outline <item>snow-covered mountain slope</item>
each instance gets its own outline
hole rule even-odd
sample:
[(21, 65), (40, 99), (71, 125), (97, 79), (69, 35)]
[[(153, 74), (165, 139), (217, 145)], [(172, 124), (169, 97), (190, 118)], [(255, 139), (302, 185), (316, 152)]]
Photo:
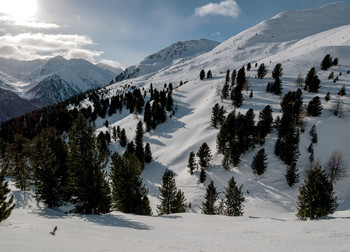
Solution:
[[(107, 88), (112, 96), (119, 88), (130, 84), (148, 90), (150, 83), (160, 91), (165, 83), (172, 83), (176, 87), (181, 80), (187, 84), (175, 88), (173, 95), (176, 113), (163, 124), (159, 125), (155, 131), (145, 135), (145, 142), (150, 142), (155, 160), (144, 171), (144, 178), (149, 191), (154, 211), (158, 202), (157, 196), (162, 174), (166, 167), (175, 170), (177, 182), (191, 204), (195, 212), (199, 212), (207, 184), (212, 179), (218, 187), (218, 191), (223, 191), (229, 178), (234, 175), (239, 184), (243, 184), (246, 192), (246, 211), (248, 215), (258, 207), (261, 215), (270, 215), (271, 209), (283, 213), (295, 212), (295, 205), (299, 187), (305, 178), (309, 152), (305, 151), (310, 143), (308, 132), (314, 123), (318, 128), (319, 138), (325, 137), (315, 148), (315, 158), (324, 164), (335, 149), (341, 149), (348, 164), (350, 154), (346, 144), (350, 139), (346, 125), (350, 122), (347, 115), (343, 119), (335, 118), (331, 111), (332, 104), (336, 99), (337, 93), (343, 85), (349, 87), (350, 75), (346, 73), (350, 68), (350, 54), (348, 48), (350, 39), (348, 14), (350, 10), (350, 4), (339, 2), (317, 9), (282, 13), (247, 30), (222, 43), (211, 51), (200, 55), (192, 59), (176, 62), (150, 76), (146, 75), (116, 83)], [(272, 82), (271, 71), (277, 63), (281, 63), (284, 69), (283, 82), (283, 94), (297, 89), (295, 82), (300, 73), (304, 79), (311, 67), (315, 66), (318, 71), (322, 86), (317, 95), (321, 98), (324, 109), (322, 116), (314, 118), (305, 117), (306, 133), (301, 135), (300, 150), (301, 154), (298, 163), (300, 182), (292, 188), (287, 185), (284, 177), (286, 166), (274, 154), (274, 147), (277, 137), (277, 132), (273, 131), (264, 145), (253, 150), (242, 157), (242, 163), (229, 171), (223, 170), (221, 163), (223, 156), (216, 151), (216, 136), (219, 131), (210, 126), (211, 109), (217, 103), (225, 106), (228, 113), (234, 110), (230, 100), (222, 100), (219, 93), (224, 83), (226, 70), (238, 69), (250, 62), (253, 66), (252, 71), (245, 71), (248, 78), (250, 89), (254, 91), (254, 97), (250, 100), (248, 92), (244, 94), (244, 104), (237, 112), (245, 113), (249, 108), (254, 108), (256, 121), (260, 111), (268, 104), (273, 108), (275, 118), (280, 114), (281, 97), (266, 93), (267, 82)], [(186, 165), (190, 151), (196, 152), (203, 141), (209, 145), (213, 154), (213, 164), (208, 170), (207, 182), (203, 185), (198, 182), (199, 171), (190, 177)], [(123, 114), (96, 120), (99, 130), (106, 130), (102, 125), (106, 119), (111, 123), (111, 127), (119, 125), (126, 129), (128, 136), (133, 140), (137, 121), (142, 119), (142, 115), (135, 120), (134, 115)], [(256, 178), (253, 174), (250, 166), (253, 157), (262, 146), (268, 152), (269, 172), (262, 178)], [(350, 209), (350, 189), (347, 178), (335, 185), (340, 204), (338, 209)], [(327, 52), (340, 61), (339, 65), (327, 71), (320, 71), (320, 63)], [(268, 76), (262, 80), (255, 78), (257, 71), (255, 64), (265, 63), (269, 71)], [(202, 81), (198, 80), (200, 69), (212, 70), (215, 78)], [(327, 78), (332, 70), (337, 75), (342, 73), (337, 84)], [(303, 97), (306, 105), (316, 94), (304, 92)], [(345, 112), (349, 110), (350, 100), (344, 96)], [(331, 102), (325, 102), (323, 98), (328, 91), (331, 95)], [(124, 151), (118, 144), (112, 144), (111, 150)], [(313, 29), (300, 29), (304, 26), (309, 26)]]
[[(119, 91), (132, 90), (126, 87), (133, 86), (148, 91), (151, 83), (159, 90), (164, 89), (164, 83), (173, 83), (174, 115), (168, 114), (166, 122), (144, 135), (144, 142), (151, 145), (153, 161), (145, 166), (142, 179), (148, 189), (152, 208), (155, 215), (162, 175), (167, 167), (176, 173), (176, 184), (184, 193), (188, 203), (193, 207), (183, 214), (157, 217), (144, 217), (113, 212), (103, 216), (66, 215), (44, 208), (39, 208), (28, 194), (21, 194), (14, 190), (17, 206), (10, 218), (0, 225), (0, 246), (7, 248), (15, 247), (19, 250), (33, 251), (54, 249), (67, 251), (113, 249), (117, 246), (122, 250), (146, 250), (231, 251), (235, 249), (241, 251), (255, 251), (259, 248), (274, 251), (350, 251), (350, 246), (346, 241), (350, 233), (349, 217), (350, 205), (350, 176), (346, 176), (333, 185), (339, 206), (334, 214), (318, 221), (301, 222), (295, 216), (298, 190), (307, 176), (309, 157), (307, 149), (311, 142), (309, 131), (314, 123), (317, 127), (318, 143), (314, 145), (314, 156), (323, 166), (336, 148), (343, 153), (347, 174), (350, 175), (350, 150), (348, 146), (350, 139), (350, 101), (349, 94), (341, 98), (344, 105), (344, 118), (334, 117), (332, 107), (343, 84), (348, 92), (350, 85), (350, 52), (348, 45), (350, 40), (349, 23), (350, 4), (338, 2), (318, 9), (283, 13), (233, 37), (208, 52), (193, 58), (176, 61), (151, 75), (144, 75), (116, 83), (101, 90), (105, 98), (113, 96)], [(251, 71), (246, 71), (250, 89), (255, 93), (250, 100), (248, 92), (244, 92), (244, 103), (236, 112), (245, 113), (250, 107), (254, 109), (256, 122), (261, 110), (267, 105), (272, 106), (274, 119), (281, 114), (281, 97), (266, 92), (267, 83), (272, 82), (271, 71), (278, 62), (284, 68), (282, 80), (283, 95), (298, 88), (295, 82), (299, 73), (305, 78), (306, 72), (312, 67), (316, 67), (322, 85), (318, 94), (303, 92), (303, 100), (306, 105), (314, 96), (320, 96), (323, 108), (320, 117), (304, 117), (305, 133), (300, 134), (300, 154), (297, 164), (300, 181), (292, 187), (288, 186), (285, 179), (286, 165), (273, 154), (278, 132), (274, 129), (269, 135), (264, 145), (259, 145), (242, 156), (240, 165), (226, 170), (220, 165), (223, 157), (216, 149), (216, 137), (219, 130), (210, 126), (211, 111), (216, 102), (225, 107), (228, 114), (234, 109), (229, 99), (223, 100), (219, 95), (225, 81), (226, 70), (238, 69), (249, 62), (253, 64)], [(228, 180), (234, 175), (237, 185), (243, 185), (245, 200), (243, 217), (207, 216), (199, 214), (207, 186), (213, 180), (221, 199)], [(137, 121), (143, 120), (143, 115), (131, 114), (125, 109), (121, 112), (95, 120), (97, 131), (109, 131), (118, 126), (126, 130), (128, 141), (134, 140)], [(204, 141), (210, 146), (213, 158), (212, 163), (207, 169), (207, 177), (204, 184), (199, 183), (199, 170), (192, 175), (188, 172), (187, 161), (191, 151), (196, 152)], [(259, 177), (254, 175), (251, 166), (253, 157), (261, 147), (266, 149), (268, 166), (265, 176)], [(320, 71), (320, 63), (327, 52), (340, 63), (326, 71)], [(265, 79), (256, 79), (257, 71), (256, 63), (265, 63), (269, 71)], [(213, 71), (213, 79), (199, 80), (199, 73), (203, 69)], [(121, 153), (126, 150), (117, 142), (111, 141), (110, 150)], [(332, 71), (340, 79), (335, 83), (327, 78)], [(57, 224), (58, 230), (55, 238), (48, 235)], [(328, 91), (332, 97), (328, 103), (323, 99)], [(92, 105), (89, 101), (83, 100), (81, 106)], [(109, 123), (108, 129), (103, 125), (107, 119)], [(302, 29), (308, 25), (313, 29)], [(82, 238), (85, 243), (78, 243)], [(181, 80), (184, 84), (178, 87)], [(146, 100), (150, 97), (147, 91)]]
[[(73, 59), (67, 60), (62, 57), (58, 56), (49, 60), (21, 61), (0, 58), (0, 89), (12, 92), (23, 100), (35, 101), (34, 104), (49, 105), (63, 101), (72, 96), (90, 89), (100, 88), (107, 85), (114, 78), (116, 73), (97, 66), (83, 59)], [(13, 107), (13, 116), (11, 110), (7, 111), (7, 117), (0, 116), (0, 122), (15, 116), (19, 116), (17, 106), (21, 105), (14, 103), (19, 99), (7, 99), (2, 101), (4, 107)], [(33, 106), (26, 106), (29, 108), (33, 108)], [(26, 110), (28, 113), (30, 110)]]
[(197, 39), (199, 40), (180, 41), (173, 44), (165, 48), (158, 52), (147, 57), (142, 61), (136, 65), (128, 67), (126, 70), (115, 78), (114, 82), (121, 81), (127, 79), (133, 78), (144, 75), (150, 76), (161, 69), (165, 72), (164, 68), (170, 66), (176, 62), (180, 63), (211, 50), (220, 43), (213, 41), (205, 39)]
[(99, 63), (95, 65), (98, 66), (98, 67), (109, 71), (115, 74), (116, 75), (118, 75), (124, 71), (124, 68), (120, 67), (114, 67), (110, 65), (103, 63)]

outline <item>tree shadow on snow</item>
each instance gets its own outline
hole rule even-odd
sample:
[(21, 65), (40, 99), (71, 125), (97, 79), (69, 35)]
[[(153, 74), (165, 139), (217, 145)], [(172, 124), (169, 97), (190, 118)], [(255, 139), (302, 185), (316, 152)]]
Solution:
[(136, 229), (139, 230), (149, 230), (152, 228), (151, 227), (143, 223), (138, 222), (130, 220), (123, 216), (108, 214), (106, 215), (82, 215), (81, 218), (86, 221), (87, 221), (103, 226), (119, 227)]

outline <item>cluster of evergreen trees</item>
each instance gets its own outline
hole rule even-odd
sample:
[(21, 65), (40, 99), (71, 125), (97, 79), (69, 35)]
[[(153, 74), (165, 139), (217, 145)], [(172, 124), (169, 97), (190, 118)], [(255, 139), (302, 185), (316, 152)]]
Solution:
[(254, 118), (255, 117), (253, 109), (249, 109), (245, 115), (239, 114), (237, 116), (235, 111), (231, 112), (227, 117), (217, 136), (217, 146), (218, 152), (224, 155), (224, 158), (222, 164), (225, 169), (229, 169), (229, 165), (237, 166), (240, 162), (240, 156), (247, 151), (255, 146), (255, 144), (264, 142), (267, 135), (271, 130), (273, 121), (271, 108), (268, 104), (259, 114), (259, 121), (257, 125), (255, 125)]
[(267, 86), (266, 91), (269, 92), (279, 95), (282, 93), (282, 82), (281, 78), (283, 75), (283, 69), (281, 64), (279, 62), (275, 67), (272, 73), (272, 77), (274, 78), (274, 82), (271, 82), (267, 84)]
[(206, 176), (205, 169), (209, 166), (212, 159), (211, 150), (207, 143), (203, 143), (198, 150), (196, 154), (198, 158), (198, 163), (197, 163), (194, 152), (190, 152), (190, 154), (188, 160), (188, 164), (187, 166), (191, 175), (195, 172), (194, 171), (200, 168), (200, 172), (199, 179), (200, 183), (204, 183)]
[(242, 190), (242, 184), (239, 188), (236, 184), (234, 177), (230, 177), (232, 178), (228, 181), (228, 186), (226, 187), (224, 193), (225, 199), (220, 202), (218, 207), (216, 203), (219, 198), (219, 193), (218, 193), (213, 181), (210, 182), (207, 188), (205, 196), (205, 202), (202, 203), (201, 209), (203, 214), (212, 215), (220, 214), (230, 216), (242, 216), (244, 212), (243, 213), (243, 208), (242, 204), (245, 199)]

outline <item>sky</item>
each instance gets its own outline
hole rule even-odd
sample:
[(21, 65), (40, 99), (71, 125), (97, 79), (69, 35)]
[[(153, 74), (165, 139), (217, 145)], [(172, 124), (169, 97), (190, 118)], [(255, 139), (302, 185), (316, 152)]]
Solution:
[(156, 52), (178, 41), (189, 40), (203, 38), (222, 42), (244, 30), (285, 11), (315, 8), (334, 2), (330, 0), (232, 0), (100, 0), (0, 0), (0, 57), (24, 60), (31, 60), (39, 58), (48, 58), (60, 55), (66, 58), (82, 58), (94, 63), (102, 62), (115, 66), (127, 67), (136, 64), (147, 56)]

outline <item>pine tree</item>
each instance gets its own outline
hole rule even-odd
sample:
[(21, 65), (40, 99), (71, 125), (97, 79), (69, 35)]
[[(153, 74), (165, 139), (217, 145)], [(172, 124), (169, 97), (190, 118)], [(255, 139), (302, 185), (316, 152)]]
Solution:
[(207, 75), (207, 79), (213, 78), (212, 77), (212, 71), (210, 70), (208, 70)]
[(40, 135), (33, 139), (29, 157), (29, 158), (33, 175), (35, 188), (35, 194), (37, 201), (42, 200), (49, 208), (53, 208), (62, 205), (64, 201), (68, 200), (68, 196), (65, 192), (68, 175), (68, 168), (66, 164), (67, 158), (67, 147), (64, 141), (58, 134), (55, 128), (50, 128), (46, 129), (43, 129)]
[(225, 78), (225, 83), (229, 83), (230, 81), (230, 70), (227, 70)]
[(251, 166), (252, 167), (254, 174), (255, 174), (259, 176), (264, 174), (267, 168), (267, 164), (266, 159), (267, 161), (267, 156), (263, 147), (262, 149), (260, 149), (254, 157)]
[(228, 187), (225, 187), (225, 196), (226, 198), (224, 202), (225, 204), (226, 209), (225, 214), (228, 216), (242, 216), (244, 212), (243, 213), (242, 203), (243, 203), (245, 199), (242, 190), (243, 185), (242, 184), (239, 188), (237, 186), (233, 176), (228, 182)]
[(205, 77), (205, 72), (206, 71), (202, 70), (200, 72), (199, 78), (200, 76), (200, 80), (203, 80)]
[(120, 133), (119, 142), (120, 140), (120, 144), (123, 148), (124, 147), (127, 145), (127, 138), (125, 129), (123, 128)]
[(143, 126), (141, 121), (139, 121), (136, 128), (135, 146), (135, 153), (140, 162), (141, 162), (142, 166), (144, 165), (144, 160), (145, 156), (143, 142), (143, 134), (144, 136)]
[(334, 213), (334, 212), (338, 205), (336, 202), (336, 197), (334, 196), (333, 185), (328, 179), (325, 171), (319, 166), (313, 168), (310, 172), (307, 179), (305, 180), (304, 185), (300, 187), (299, 192), (297, 206), (297, 216), (302, 220), (306, 220), (309, 218), (312, 220)]
[(270, 88), (270, 92), (275, 93), (273, 94), (280, 95), (282, 92), (282, 82), (280, 78), (278, 76), (276, 79), (275, 77), (275, 81), (272, 84)]
[(280, 63), (276, 64), (276, 65), (273, 71), (272, 72), (272, 76), (274, 79), (281, 78), (282, 78), (283, 74), (283, 68), (281, 63)]
[(247, 71), (250, 71), (251, 69), (251, 63), (248, 63), (247, 66)]
[(229, 86), (228, 82), (225, 82), (221, 92), (221, 96), (223, 99), (227, 99), (229, 95)]
[(117, 138), (118, 137), (117, 132), (115, 127), (114, 125), (112, 132), (112, 137), (115, 142)]
[(259, 121), (257, 125), (258, 133), (261, 144), (262, 143), (264, 142), (267, 135), (271, 132), (273, 120), (272, 114), (272, 110), (269, 104), (259, 113)]
[(243, 89), (244, 84), (246, 81), (245, 70), (243, 66), (238, 72), (237, 75), (237, 86), (240, 91)]
[(131, 154), (126, 152), (121, 158), (116, 152), (112, 156), (111, 178), (112, 192), (113, 207), (117, 210), (121, 211), (125, 213), (131, 213), (143, 215), (151, 215), (151, 210), (149, 200), (147, 195), (148, 191), (143, 184), (141, 175), (142, 173), (142, 163), (138, 159), (135, 154)]
[(259, 79), (263, 79), (266, 75), (267, 74), (267, 70), (264, 63), (261, 63), (258, 69), (257, 75)]
[(217, 128), (217, 126), (219, 122), (218, 123), (219, 119), (218, 117), (219, 113), (220, 107), (218, 103), (216, 103), (212, 109), (211, 124), (212, 127)]
[(210, 162), (212, 158), (211, 153), (210, 147), (205, 143), (204, 142), (198, 150), (197, 154), (196, 154), (199, 159), (199, 165), (203, 168), (204, 168), (210, 165)]
[(167, 111), (171, 111), (173, 107), (173, 103), (172, 92), (168, 92), (167, 96), (166, 105), (166, 109)]
[(231, 92), (232, 105), (233, 105), (238, 108), (243, 104), (243, 100), (244, 100), (243, 98), (242, 91), (237, 85)]
[(13, 203), (13, 197), (12, 195), (10, 199), (7, 199), (8, 194), (10, 193), (10, 189), (8, 187), (8, 182), (6, 182), (5, 177), (7, 172), (7, 168), (6, 170), (5, 166), (1, 166), (0, 169), (0, 222), (3, 221), (9, 217), (11, 213), (15, 206)]
[(152, 155), (151, 148), (149, 143), (146, 143), (145, 148), (145, 157), (144, 159), (145, 163), (150, 163), (152, 160)]
[(100, 153), (97, 145), (97, 141), (94, 132), (94, 128), (88, 125), (83, 115), (79, 113), (72, 126), (71, 132), (69, 133), (67, 162), (69, 171), (69, 189), (77, 212), (85, 214), (99, 214), (109, 212), (111, 202), (110, 195), (110, 189), (107, 181), (105, 172), (103, 170), (106, 166), (108, 161), (106, 156)]
[(287, 168), (285, 176), (287, 183), (291, 188), (294, 184), (295, 184), (299, 182), (299, 178), (298, 169), (296, 167), (296, 163), (292, 163), (292, 164), (287, 166)]
[(197, 168), (197, 165), (195, 160), (195, 156), (194, 152), (190, 152), (188, 160), (188, 164), (187, 166), (189, 169), (190, 174), (193, 175), (194, 170), (198, 169)]
[(308, 73), (305, 79), (305, 87), (304, 89), (309, 91), (310, 92), (317, 93), (319, 88), (320, 88), (320, 81), (317, 75), (316, 69), (313, 66)]
[(217, 208), (215, 205), (215, 204), (218, 199), (218, 193), (215, 186), (213, 181), (211, 181), (207, 188), (205, 196), (205, 202), (202, 202), (202, 207), (201, 209), (203, 214), (212, 215), (218, 214), (217, 213)]
[(321, 63), (321, 69), (323, 70), (327, 70), (333, 65), (333, 61), (331, 56), (329, 55), (331, 54), (327, 54), (323, 59)]
[(321, 102), (319, 96), (317, 96), (312, 99), (312, 101), (311, 99), (307, 107), (307, 113), (311, 116), (319, 116), (321, 114), (322, 108)]
[(166, 169), (162, 177), (162, 186), (158, 188), (162, 195), (158, 196), (158, 197), (160, 201), (160, 205), (157, 205), (157, 211), (159, 215), (177, 213), (185, 211), (186, 208), (184, 207), (185, 203), (185, 199), (183, 194), (179, 189), (178, 191), (176, 186), (175, 179), (175, 174), (172, 170)]
[(251, 90), (249, 97), (251, 100), (253, 97), (253, 90)]

